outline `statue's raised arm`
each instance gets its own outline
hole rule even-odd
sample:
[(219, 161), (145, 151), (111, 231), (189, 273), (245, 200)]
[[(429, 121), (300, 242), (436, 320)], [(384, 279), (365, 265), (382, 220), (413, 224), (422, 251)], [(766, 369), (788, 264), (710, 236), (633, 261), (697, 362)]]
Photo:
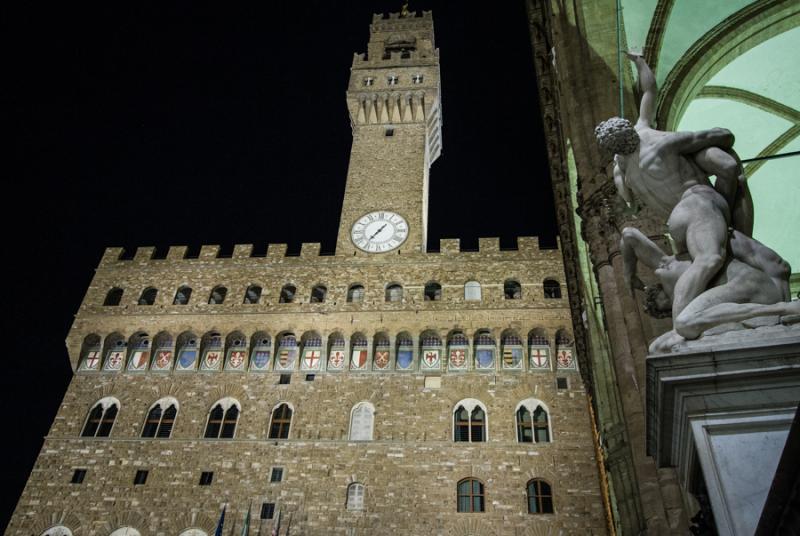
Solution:
[(636, 126), (637, 129), (646, 128), (652, 128), (655, 121), (655, 112), (657, 96), (657, 87), (656, 80), (654, 75), (642, 56), (638, 54), (630, 52), (625, 52), (626, 56), (636, 65), (638, 75), (639, 87), (643, 93), (640, 105), (639, 116)]

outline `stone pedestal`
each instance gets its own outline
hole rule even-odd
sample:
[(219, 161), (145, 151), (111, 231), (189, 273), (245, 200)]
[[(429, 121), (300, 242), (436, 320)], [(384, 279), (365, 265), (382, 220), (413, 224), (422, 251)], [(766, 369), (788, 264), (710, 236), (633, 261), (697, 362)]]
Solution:
[(697, 511), (697, 505), (690, 492), (697, 484), (700, 464), (719, 535), (752, 535), (757, 525), (800, 398), (800, 324), (726, 333), (687, 344), (670, 354), (652, 355), (647, 357), (647, 432), (648, 454), (655, 457), (659, 467), (676, 467), (687, 511)]

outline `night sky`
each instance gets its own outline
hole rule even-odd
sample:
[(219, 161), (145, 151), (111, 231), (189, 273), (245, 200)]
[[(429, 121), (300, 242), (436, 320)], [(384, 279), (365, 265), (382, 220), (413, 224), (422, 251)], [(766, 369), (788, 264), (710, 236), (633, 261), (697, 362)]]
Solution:
[[(4, 81), (0, 86), (7, 143), (4, 162), (5, 292), (13, 298), (4, 334), (11, 347), (0, 382), (4, 425), (1, 529), (7, 523), (72, 375), (63, 342), (105, 246), (126, 247), (219, 244), (226, 250), (239, 243), (252, 243), (262, 252), (268, 243), (286, 242), (296, 252), (301, 242), (321, 242), (324, 253), (334, 248), (351, 142), (345, 95), (353, 53), (366, 51), (372, 12), (399, 11), (401, 1), (326, 2), (266, 3), (245, 7), (219, 3), (211, 7), (193, 2), (159, 3), (153, 6), (112, 2), (90, 7), (83, 4), (3, 6), (0, 21), (4, 44)], [(504, 3), (503, 12), (463, 2), (412, 1), (411, 10), (433, 9), (442, 73), (443, 154), (431, 169), (428, 248), (437, 249), (439, 238), (461, 238), (462, 247), (477, 248), (478, 236), (500, 237), (502, 247), (513, 247), (517, 236), (538, 235), (547, 245), (555, 245), (555, 219), (523, 1)]]

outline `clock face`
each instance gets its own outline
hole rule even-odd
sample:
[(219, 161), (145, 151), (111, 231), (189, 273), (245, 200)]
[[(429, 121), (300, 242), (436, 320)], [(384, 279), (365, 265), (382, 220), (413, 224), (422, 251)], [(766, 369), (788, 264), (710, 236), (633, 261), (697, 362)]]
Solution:
[(372, 253), (379, 253), (391, 251), (400, 246), (407, 238), (409, 229), (406, 221), (402, 216), (390, 211), (376, 211), (367, 214), (358, 219), (351, 229), (351, 238), (354, 244), (361, 250)]

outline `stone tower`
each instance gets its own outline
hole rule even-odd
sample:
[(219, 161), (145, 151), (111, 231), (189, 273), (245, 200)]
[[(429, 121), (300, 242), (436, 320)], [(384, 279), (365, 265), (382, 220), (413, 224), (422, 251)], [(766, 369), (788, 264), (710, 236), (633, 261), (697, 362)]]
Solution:
[(208, 536), (226, 504), (225, 535), (241, 531), (246, 510), (252, 508), (250, 534), (267, 534), (281, 522), (280, 534), (336, 535), (599, 534), (605, 530), (604, 504), (588, 402), (579, 371), (581, 357), (574, 346), (560, 250), (540, 248), (535, 237), (520, 237), (516, 251), (500, 251), (498, 238), (480, 238), (478, 251), (461, 251), (458, 239), (441, 240), (438, 253), (425, 251), (428, 169), (441, 150), (438, 62), (431, 13), (374, 17), (367, 55), (356, 55), (347, 96), (354, 138), (336, 254), (323, 256), (318, 243), (302, 244), (300, 256), (286, 256), (286, 244), (269, 244), (266, 257), (252, 256), (252, 245), (237, 245), (231, 258), (220, 258), (218, 246), (203, 246), (198, 257), (187, 257), (187, 247), (171, 247), (165, 258), (154, 257), (154, 248), (139, 248), (131, 259), (118, 248), (107, 248), (66, 340), (74, 375), (6, 533), (19, 536), (122, 535)]
[[(442, 150), (441, 124), (439, 54), (435, 47), (432, 16), (429, 12), (420, 17), (392, 17), (387, 19), (377, 14), (373, 19), (367, 53), (355, 54), (347, 94), (347, 102), (353, 133), (353, 141), (337, 244), (337, 254), (348, 255), (361, 251), (374, 253), (396, 247), (396, 253), (426, 252), (428, 180), (430, 167)], [(398, 234), (386, 241), (368, 243), (369, 234), (352, 237), (353, 225), (369, 212), (388, 210), (404, 218), (408, 225), (408, 237)]]

